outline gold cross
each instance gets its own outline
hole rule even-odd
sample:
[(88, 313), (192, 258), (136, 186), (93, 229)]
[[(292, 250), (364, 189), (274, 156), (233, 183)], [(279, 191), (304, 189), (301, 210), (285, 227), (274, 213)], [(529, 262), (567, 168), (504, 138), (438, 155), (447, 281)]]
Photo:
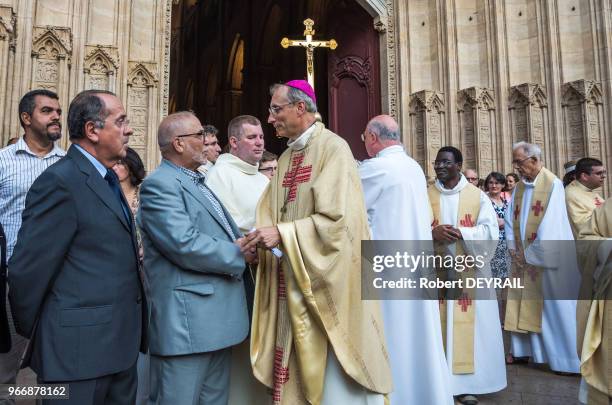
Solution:
[(289, 47), (295, 47), (297, 46), (306, 48), (307, 68), (307, 72), (308, 82), (314, 90), (315, 85), (314, 82), (314, 60), (313, 56), (315, 48), (321, 47), (333, 50), (337, 48), (337, 42), (333, 39), (326, 41), (314, 41), (312, 38), (316, 31), (313, 29), (314, 23), (313, 19), (305, 19), (303, 23), (305, 27), (304, 35), (307, 40), (290, 40), (285, 37), (281, 40), (281, 46), (286, 49)]

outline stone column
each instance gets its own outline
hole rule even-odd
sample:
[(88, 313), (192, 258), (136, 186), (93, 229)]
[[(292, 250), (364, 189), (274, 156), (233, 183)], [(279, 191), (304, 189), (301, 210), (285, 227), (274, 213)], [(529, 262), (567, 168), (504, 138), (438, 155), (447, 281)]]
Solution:
[(410, 95), (409, 113), (410, 117), (410, 132), (413, 144), (412, 153), (412, 157), (421, 165), (427, 176), (431, 179), (435, 178), (435, 173), (431, 162), (435, 159), (438, 150), (446, 141), (444, 95), (440, 92), (429, 90), (424, 90)]
[(475, 168), (482, 177), (494, 170), (498, 170), (497, 164), (498, 160), (494, 153), (495, 131), (495, 95), (492, 89), (477, 87), (471, 87), (458, 92), (457, 105), (460, 141), (459, 145), (464, 157), (463, 168)]

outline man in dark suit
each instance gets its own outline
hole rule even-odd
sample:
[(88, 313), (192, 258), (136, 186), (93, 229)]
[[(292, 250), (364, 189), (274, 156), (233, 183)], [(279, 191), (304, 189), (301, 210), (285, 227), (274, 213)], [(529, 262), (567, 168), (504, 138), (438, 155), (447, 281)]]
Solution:
[(9, 262), (9, 296), (17, 332), (31, 339), (31, 366), (42, 383), (69, 383), (70, 399), (56, 401), (62, 404), (134, 404), (136, 391), (136, 363), (139, 347), (144, 348), (143, 327), (145, 304), (139, 269), (134, 223), (111, 166), (125, 156), (128, 138), (132, 133), (122, 102), (112, 92), (89, 90), (78, 94), (69, 106), (68, 125), (72, 145), (66, 156), (41, 174), (33, 184), (28, 193), (17, 244)]
[(230, 362), (230, 347), (243, 341), (247, 336), (249, 325), (245, 293), (242, 280), (246, 261), (254, 261), (256, 252), (254, 248), (243, 256), (241, 249), (244, 239), (228, 212), (204, 183), (204, 176), (197, 171), (198, 167), (206, 163), (203, 127), (197, 117), (189, 112), (178, 112), (167, 116), (160, 125), (157, 138), (164, 159), (159, 168), (142, 183), (140, 209), (137, 221), (142, 232), (145, 255), (145, 271), (150, 282), (151, 321), (149, 330), (151, 359), (151, 386), (150, 403), (163, 405), (167, 404), (194, 405), (224, 405), (228, 402)]
[(1, 223), (0, 225), (0, 353), (7, 353), (11, 347), (11, 339), (8, 322), (6, 303), (6, 258), (7, 251), (6, 250), (6, 239)]

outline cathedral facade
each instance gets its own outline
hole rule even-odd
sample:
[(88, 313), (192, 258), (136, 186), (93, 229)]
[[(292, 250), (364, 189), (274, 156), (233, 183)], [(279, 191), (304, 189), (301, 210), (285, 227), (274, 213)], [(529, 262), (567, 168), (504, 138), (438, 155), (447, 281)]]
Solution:
[[(202, 120), (223, 127), (233, 115), (246, 112), (267, 120), (267, 86), (275, 81), (305, 76), (304, 57), (300, 51), (280, 48), (281, 37), (301, 35), (303, 19), (314, 18), (317, 38), (338, 37), (337, 51), (316, 50), (317, 93), (325, 122), (348, 140), (356, 156), (361, 156), (358, 128), (374, 113), (390, 113), (400, 122), (405, 146), (431, 177), (436, 150), (443, 145), (455, 145), (464, 152), (464, 167), (476, 168), (482, 177), (492, 170), (511, 172), (511, 145), (523, 139), (543, 147), (545, 164), (561, 177), (564, 162), (586, 156), (599, 158), (612, 167), (612, 0), (251, 0), (0, 0), (0, 141), (20, 134), (17, 106), (19, 98), (30, 89), (43, 87), (57, 91), (65, 111), (73, 95), (86, 88), (109, 89), (121, 96), (135, 132), (130, 144), (142, 155), (148, 168), (157, 166), (156, 126), (162, 116), (177, 109), (193, 109)], [(357, 121), (344, 119), (348, 111), (359, 112)], [(610, 193), (612, 177), (608, 177), (605, 192)], [(362, 42), (350, 43), (353, 36), (361, 36)]]

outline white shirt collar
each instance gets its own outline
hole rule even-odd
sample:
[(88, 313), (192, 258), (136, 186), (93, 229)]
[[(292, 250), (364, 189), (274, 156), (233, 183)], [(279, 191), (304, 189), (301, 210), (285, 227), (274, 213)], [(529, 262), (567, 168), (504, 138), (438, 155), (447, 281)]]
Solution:
[(434, 184), (436, 188), (440, 191), (441, 194), (444, 194), (449, 195), (459, 193), (462, 189), (466, 187), (468, 183), (467, 180), (463, 174), (461, 174), (461, 176), (460, 180), (456, 186), (452, 189), (446, 189), (443, 185), (439, 180), (436, 180)]
[(293, 140), (288, 141), (287, 145), (290, 149), (295, 150), (299, 150), (303, 149), (314, 132), (315, 124), (313, 123), (310, 127), (303, 132), (300, 136)]
[(381, 157), (387, 155), (402, 152), (406, 151), (402, 145), (393, 145), (383, 149), (377, 153), (376, 157)]

